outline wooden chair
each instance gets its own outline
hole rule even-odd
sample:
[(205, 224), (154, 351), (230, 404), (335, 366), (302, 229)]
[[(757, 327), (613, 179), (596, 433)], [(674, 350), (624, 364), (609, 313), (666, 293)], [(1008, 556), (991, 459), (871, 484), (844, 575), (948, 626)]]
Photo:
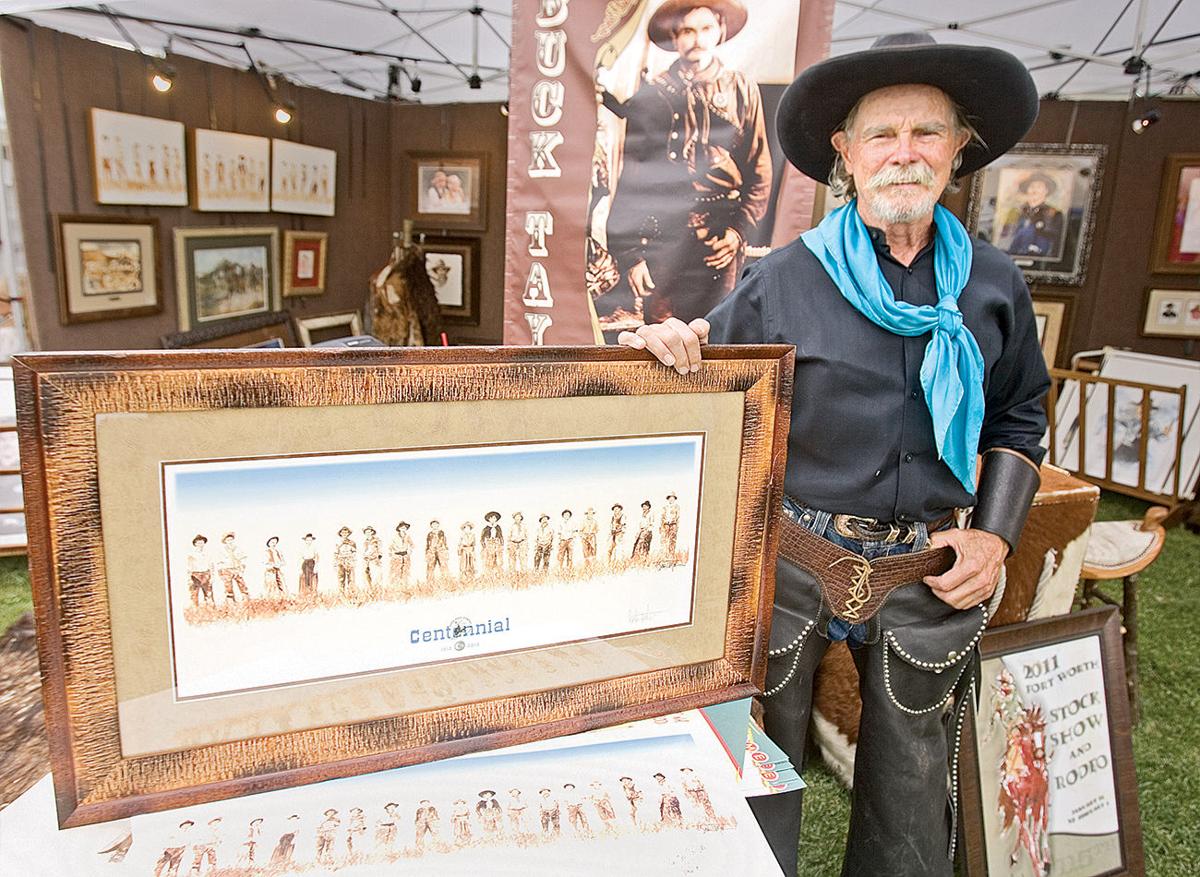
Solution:
[[(1118, 607), (1122, 612), (1125, 665), (1132, 720), (1135, 724), (1140, 717), (1138, 654), (1138, 621), (1137, 594), (1139, 574), (1153, 563), (1161, 552), (1165, 538), (1164, 520), (1168, 514), (1168, 508), (1155, 506), (1148, 509), (1142, 520), (1107, 521), (1092, 524), (1081, 574), (1082, 584), (1081, 604), (1087, 609), (1094, 599)], [(1121, 601), (1098, 589), (1099, 581), (1122, 579)]]

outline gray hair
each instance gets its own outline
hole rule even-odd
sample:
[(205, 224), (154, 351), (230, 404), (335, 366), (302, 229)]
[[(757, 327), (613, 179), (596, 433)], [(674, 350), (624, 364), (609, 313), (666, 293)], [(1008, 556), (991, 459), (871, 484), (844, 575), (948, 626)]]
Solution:
[[(945, 191), (952, 193), (959, 191), (961, 187), (955, 177), (957, 170), (961, 167), (964, 149), (973, 144), (982, 147), (987, 146), (964, 109), (947, 96), (954, 111), (956, 132), (968, 134), (968, 140), (955, 156), (951, 168), (951, 176)], [(840, 153), (836, 153), (834, 161), (827, 180), (830, 190), (834, 196), (848, 201), (856, 196), (856, 186), (852, 175), (847, 169)], [(835, 130), (845, 132), (849, 137), (864, 96), (854, 106), (843, 121)]]

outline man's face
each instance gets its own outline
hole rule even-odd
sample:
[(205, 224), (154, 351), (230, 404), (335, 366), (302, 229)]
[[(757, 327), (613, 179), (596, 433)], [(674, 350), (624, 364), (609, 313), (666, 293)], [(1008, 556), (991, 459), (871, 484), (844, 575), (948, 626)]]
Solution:
[(1035, 207), (1044, 203), (1049, 193), (1046, 185), (1042, 180), (1038, 179), (1028, 183), (1026, 187), (1026, 196), (1029, 205)]
[(876, 90), (865, 96), (860, 103), (850, 131), (834, 133), (832, 141), (854, 179), (860, 205), (873, 224), (885, 225), (912, 222), (930, 215), (938, 198), (950, 180), (954, 157), (970, 135), (957, 129), (950, 99), (940, 89), (926, 85), (899, 85)]
[(441, 171), (436, 171), (432, 178), (432, 186), (440, 192), (445, 190), (447, 181), (446, 174)]
[(707, 7), (698, 7), (691, 10), (679, 20), (674, 35), (675, 48), (681, 59), (701, 69), (707, 66), (712, 59), (715, 50), (721, 39), (722, 31), (720, 19), (714, 11)]

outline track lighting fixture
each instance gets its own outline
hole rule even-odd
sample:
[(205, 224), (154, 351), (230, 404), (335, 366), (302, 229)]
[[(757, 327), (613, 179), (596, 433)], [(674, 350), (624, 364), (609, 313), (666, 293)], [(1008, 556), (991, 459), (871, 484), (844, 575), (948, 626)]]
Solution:
[(1131, 125), (1132, 131), (1136, 134), (1141, 134), (1148, 128), (1159, 121), (1161, 117), (1160, 111), (1156, 109), (1150, 109), (1137, 119), (1133, 121)]
[(290, 102), (282, 102), (275, 105), (273, 109), (273, 116), (276, 122), (282, 125), (287, 125), (292, 121), (295, 115), (295, 106)]

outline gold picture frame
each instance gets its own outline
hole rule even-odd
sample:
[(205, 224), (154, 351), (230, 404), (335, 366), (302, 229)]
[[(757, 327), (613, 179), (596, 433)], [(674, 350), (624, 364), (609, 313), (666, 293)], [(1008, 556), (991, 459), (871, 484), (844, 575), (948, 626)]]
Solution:
[(323, 294), (326, 290), (326, 269), (328, 249), (328, 233), (322, 232), (295, 230), (284, 230), (284, 253), (282, 266), (283, 298), (317, 295)]
[[(383, 349), (20, 355), (14, 362), (35, 611), (59, 823), (65, 827), (425, 761), (648, 717), (758, 693), (764, 683), (794, 352), (783, 346), (709, 347), (700, 372), (680, 377), (643, 353), (614, 348)], [(528, 490), (584, 489), (577, 478), (525, 478), (518, 458), (536, 446), (553, 461), (591, 460), (580, 472), (603, 460), (605, 497), (622, 485), (634, 498), (651, 489), (638, 467), (655, 465), (662, 447), (688, 447), (679, 491), (678, 542), (638, 560), (639, 528), (632, 559), (618, 568), (680, 589), (667, 616), (656, 616), (638, 577), (617, 600), (611, 562), (599, 580), (616, 609), (611, 628), (580, 638), (570, 625), (597, 625), (598, 611), (555, 612), (543, 590), (522, 609), (518, 597), (547, 580), (522, 570), (527, 590), (489, 592), (490, 582), (458, 577), (399, 604), (408, 618), (430, 609), (410, 631), (370, 626), (389, 604), (373, 590), (356, 609), (339, 582), (313, 588), (309, 609), (288, 622), (305, 624), (332, 599), (349, 615), (317, 636), (287, 637), (289, 661), (242, 661), (232, 640), (262, 644), (261, 613), (285, 612), (296, 596), (264, 602), (222, 571), (232, 601), (219, 607), (200, 597), (205, 576), (195, 559), (206, 550), (193, 511), (220, 512), (201, 532), (256, 526), (283, 527), (279, 514), (328, 514), (320, 491), (299, 504), (282, 495), (298, 485), (315, 490), (323, 472), (311, 468), (289, 483), (294, 466), (368, 465), (350, 480), (329, 477), (334, 502), (354, 511), (367, 490), (384, 490), (389, 520), (442, 503), (493, 503), (501, 469)], [(354, 646), (331, 654), (356, 660), (374, 646), (414, 648), (411, 662), (324, 678), (318, 653), (328, 638)], [(449, 487), (423, 505), (372, 467), (401, 459), (439, 486), (462, 482), (469, 497)], [(188, 670), (188, 625), (215, 622), (224, 611), (229, 621)], [(293, 658), (309, 662), (285, 684), (253, 685), (246, 673), (291, 668)], [(502, 600), (508, 629), (485, 613), (464, 619), (463, 601)], [(269, 490), (259, 489), (262, 467), (272, 468)], [(481, 453), (504, 465), (478, 466)]]
[(158, 219), (151, 217), (132, 217), (62, 214), (57, 217), (57, 259), (59, 283), (60, 318), (64, 325), (78, 323), (143, 316), (160, 313), (163, 308)]

